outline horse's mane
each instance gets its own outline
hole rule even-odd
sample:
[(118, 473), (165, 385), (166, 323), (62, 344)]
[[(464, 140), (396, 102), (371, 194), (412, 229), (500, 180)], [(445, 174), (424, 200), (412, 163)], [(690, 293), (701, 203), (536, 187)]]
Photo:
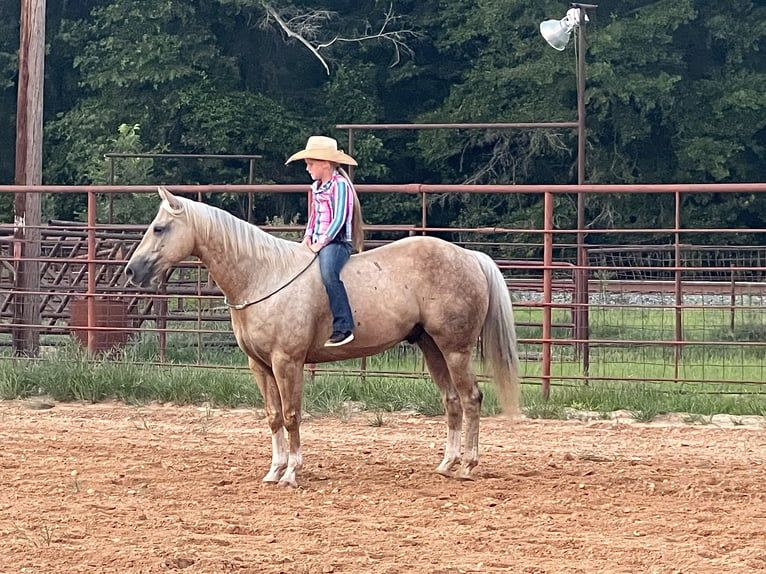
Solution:
[(196, 231), (201, 241), (209, 243), (215, 240), (223, 242), (223, 249), (238, 259), (257, 258), (274, 270), (289, 270), (298, 252), (298, 243), (274, 236), (251, 224), (219, 208), (181, 197), (176, 197), (181, 203), (189, 221)]

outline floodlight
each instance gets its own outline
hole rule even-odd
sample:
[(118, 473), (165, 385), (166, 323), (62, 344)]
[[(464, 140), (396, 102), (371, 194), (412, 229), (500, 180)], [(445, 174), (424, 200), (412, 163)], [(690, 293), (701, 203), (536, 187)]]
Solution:
[(563, 51), (566, 47), (572, 32), (575, 28), (581, 24), (581, 19), (588, 20), (587, 14), (583, 11), (581, 16), (581, 8), (570, 8), (564, 18), (560, 20), (551, 19), (543, 21), (540, 25), (540, 33), (550, 46), (559, 51)]

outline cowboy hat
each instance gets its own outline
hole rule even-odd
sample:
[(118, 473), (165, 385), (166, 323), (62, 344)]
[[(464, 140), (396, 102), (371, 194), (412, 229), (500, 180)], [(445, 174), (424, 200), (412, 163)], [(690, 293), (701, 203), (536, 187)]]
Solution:
[(305, 149), (298, 152), (289, 157), (285, 164), (302, 159), (311, 159), (328, 161), (340, 164), (351, 165), (355, 166), (358, 165), (355, 159), (338, 148), (338, 143), (335, 139), (324, 136), (311, 136), (308, 139)]

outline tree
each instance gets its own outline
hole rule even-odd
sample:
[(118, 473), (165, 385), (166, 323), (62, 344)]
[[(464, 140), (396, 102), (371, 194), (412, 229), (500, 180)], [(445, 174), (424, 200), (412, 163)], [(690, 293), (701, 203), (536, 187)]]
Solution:
[[(587, 27), (587, 181), (594, 183), (672, 182), (764, 180), (764, 128), (766, 105), (764, 65), (756, 52), (764, 43), (766, 9), (746, 0), (734, 1), (725, 12), (713, 1), (661, 0), (641, 3), (618, 1), (600, 5)], [(487, 0), (469, 7), (460, 2), (444, 1), (437, 45), (458, 74), (443, 104), (420, 116), (426, 121), (573, 121), (576, 108), (575, 61), (573, 45), (562, 54), (549, 49), (538, 36), (537, 23), (560, 10), (560, 3), (543, 2), (529, 8), (525, 3)], [(574, 141), (571, 133), (465, 132), (423, 133), (419, 140), (425, 161), (441, 168), (450, 178), (491, 183), (574, 183)], [(635, 198), (598, 196), (589, 199), (587, 220), (595, 226), (633, 226), (645, 228), (669, 223), (657, 219), (666, 211), (635, 204)], [(480, 214), (484, 224), (509, 224), (530, 219), (523, 213), (538, 206), (496, 203), (485, 209), (494, 200), (472, 196), (468, 207), (455, 216), (466, 223), (476, 221), (470, 214)], [(712, 219), (736, 206), (723, 199), (705, 207)], [(574, 227), (574, 210), (556, 206), (563, 225)]]
[(323, 52), (335, 45), (346, 43), (359, 43), (373, 41), (389, 43), (393, 54), (394, 65), (400, 61), (403, 54), (412, 56), (412, 50), (408, 44), (408, 38), (414, 34), (414, 30), (401, 28), (398, 24), (400, 19), (394, 12), (392, 4), (384, 11), (382, 21), (377, 27), (373, 27), (369, 20), (365, 22), (365, 30), (350, 36), (328, 35), (325, 25), (334, 15), (328, 10), (299, 10), (292, 6), (277, 9), (270, 2), (260, 0), (259, 4), (266, 14), (262, 25), (267, 26), (272, 23), (290, 39), (299, 42), (321, 63), (329, 76), (330, 68)]
[[(50, 64), (46, 68), (46, 183), (88, 183), (94, 177), (88, 167), (113, 145), (117, 125), (141, 125), (142, 146), (155, 151), (263, 154), (256, 181), (303, 182), (306, 173), (282, 162), (313, 133), (334, 133), (345, 146), (344, 135), (334, 131), (336, 123), (573, 121), (576, 117), (575, 51), (572, 44), (562, 53), (551, 50), (539, 36), (539, 21), (564, 14), (560, 0), (531, 3), (514, 0), (391, 0), (268, 1), (264, 0), (202, 0), (192, 3), (140, 0), (83, 0), (49, 7)], [(587, 181), (595, 183), (765, 181), (766, 64), (759, 55), (764, 46), (766, 7), (750, 0), (733, 0), (724, 8), (711, 0), (610, 0), (593, 11), (587, 29)], [(450, 183), (575, 183), (576, 139), (573, 130), (463, 130), (459, 131), (358, 132), (354, 137), (355, 181)], [(471, 195), (464, 198), (437, 198), (430, 207), (432, 220), (440, 224), (526, 226), (540, 216), (536, 197), (517, 197), (499, 202), (497, 197)], [(664, 225), (673, 212), (644, 206), (631, 197), (589, 197), (587, 220), (593, 228), (619, 226), (643, 228)], [(0, 143), (10, 140), (15, 91), (8, 85), (14, 74), (16, 5), (0, 3), (0, 63), (0, 127)], [(155, 162), (152, 175), (166, 183), (244, 181), (241, 163)], [(689, 200), (684, 212), (712, 223), (735, 220), (761, 223), (759, 201), (723, 195), (703, 204)], [(363, 197), (368, 218), (377, 222), (417, 221), (417, 209), (408, 198)], [(302, 198), (258, 198), (258, 221), (276, 215), (288, 220), (305, 209)], [(556, 208), (562, 226), (573, 226), (575, 204), (565, 197)], [(7, 156), (0, 156), (0, 175), (9, 173)], [(401, 34), (394, 42), (381, 29)], [(226, 208), (242, 209), (222, 198)]]
[[(0, 154), (0, 182), (9, 183), (14, 181), (14, 155), (8, 151), (13, 150), (15, 145), (15, 117), (17, 92), (16, 87), (16, 79), (18, 68), (18, 63), (20, 4), (16, 2), (0, 2), (0, 109), (6, 113), (0, 112), (0, 149), (6, 152)], [(13, 213), (13, 199), (10, 195), (5, 197), (0, 196), (0, 209), (7, 213)]]

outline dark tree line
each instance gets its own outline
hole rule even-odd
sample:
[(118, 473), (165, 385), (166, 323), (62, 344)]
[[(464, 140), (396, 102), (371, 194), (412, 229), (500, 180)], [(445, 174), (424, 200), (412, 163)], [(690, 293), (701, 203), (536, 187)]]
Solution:
[[(306, 181), (302, 169), (282, 165), (285, 157), (301, 147), (311, 132), (345, 136), (333, 128), (337, 123), (488, 122), (574, 121), (576, 114), (575, 52), (571, 44), (563, 54), (550, 49), (537, 33), (540, 20), (563, 17), (568, 5), (560, 1), (465, 0), (296, 0), (289, 2), (258, 0), (84, 0), (47, 3), (44, 182), (51, 184), (106, 183), (105, 151), (264, 154), (257, 171), (258, 183)], [(587, 26), (587, 181), (593, 183), (766, 182), (766, 5), (748, 0), (609, 0), (600, 3)], [(356, 181), (384, 183), (575, 183), (576, 139), (571, 130), (443, 130), (360, 133), (355, 141)], [(19, 0), (0, 0), (0, 183), (12, 183)], [(248, 172), (241, 162), (133, 160), (119, 163), (117, 183), (244, 183)], [(473, 196), (462, 201), (438, 201), (433, 204), (433, 219), (443, 224), (526, 227), (540, 215), (536, 199)], [(684, 215), (711, 228), (734, 225), (765, 228), (763, 198), (725, 195), (687, 201)], [(600, 197), (589, 199), (587, 219), (597, 227), (664, 226), (673, 212), (632, 197)], [(373, 222), (413, 221), (411, 204), (394, 197), (365, 197), (366, 219)], [(256, 203), (257, 220), (277, 215), (286, 219), (301, 211), (300, 198), (261, 198)], [(83, 208), (76, 196), (54, 197), (45, 204), (48, 217), (76, 218)], [(558, 214), (570, 222), (575, 207), (562, 202)], [(126, 206), (123, 217), (141, 212), (133, 206)]]

